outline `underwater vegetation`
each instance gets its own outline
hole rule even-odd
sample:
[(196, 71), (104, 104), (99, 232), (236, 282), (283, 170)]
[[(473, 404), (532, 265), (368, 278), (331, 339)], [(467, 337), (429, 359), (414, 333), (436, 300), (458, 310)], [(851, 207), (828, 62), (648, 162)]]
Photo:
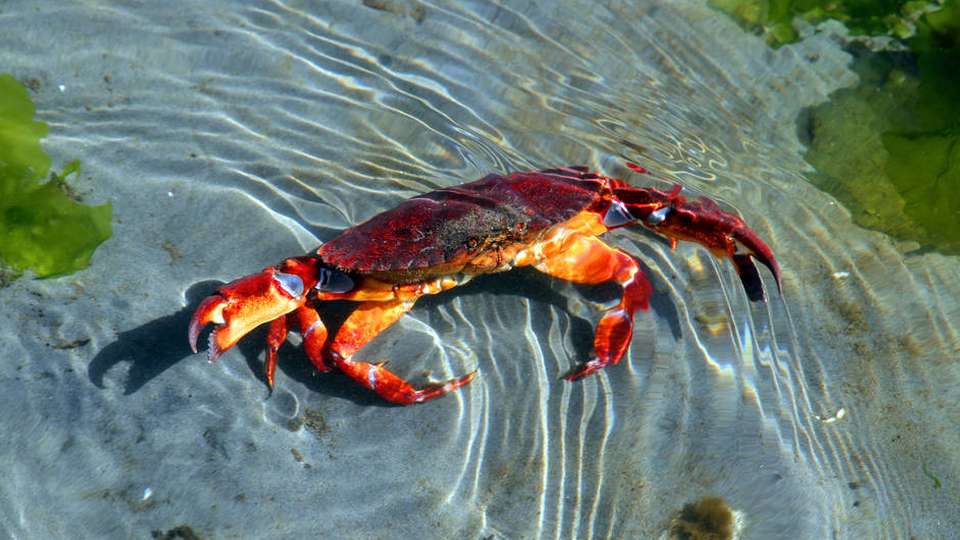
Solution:
[(810, 180), (833, 194), (849, 208), (857, 224), (901, 238), (904, 252), (920, 248), (960, 254), (960, 0), (947, 0), (943, 3), (890, 1), (807, 1), (711, 0), (711, 4), (736, 17), (744, 27), (762, 33), (771, 46), (778, 47), (798, 39), (792, 23), (795, 16), (814, 23), (831, 17), (845, 22), (853, 35), (886, 36), (892, 40), (878, 52), (859, 44), (851, 46), (861, 84), (835, 93), (829, 102), (811, 109), (799, 125), (807, 146), (806, 160), (818, 170)]
[(797, 41), (800, 35), (794, 25), (794, 19), (799, 18), (811, 24), (816, 24), (829, 19), (843, 22), (853, 35), (879, 36), (888, 35), (900, 38), (909, 38), (913, 33), (913, 26), (918, 18), (928, 11), (936, 8), (937, 3), (929, 0), (914, 1), (894, 0), (709, 0), (710, 5), (731, 15), (740, 25), (763, 36), (767, 43), (776, 48)]
[(91, 256), (97, 246), (111, 236), (112, 205), (88, 206), (76, 201), (67, 184), (67, 178), (80, 172), (80, 161), (71, 161), (58, 173), (50, 172), (51, 160), (40, 145), (40, 139), (49, 133), (46, 123), (34, 119), (35, 108), (24, 86), (12, 76), (0, 73), (0, 261), (1, 281), (13, 279), (29, 268), (37, 277), (48, 277), (77, 271), (89, 265)]

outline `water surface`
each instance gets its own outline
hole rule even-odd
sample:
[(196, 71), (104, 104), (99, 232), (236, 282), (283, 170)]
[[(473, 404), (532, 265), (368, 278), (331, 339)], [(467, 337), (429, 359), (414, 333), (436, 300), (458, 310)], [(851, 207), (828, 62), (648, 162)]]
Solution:
[[(837, 25), (775, 52), (697, 2), (440, 3), (385, 1), (116, 4), (7, 1), (0, 8), (2, 69), (41, 82), (33, 97), (52, 133), (45, 145), (54, 160), (80, 157), (86, 169), (76, 188), (88, 202), (113, 201), (115, 235), (98, 250), (89, 269), (58, 280), (21, 280), (0, 291), (0, 403), (5, 481), (0, 488), (0, 533), (13, 538), (142, 537), (182, 525), (211, 538), (668, 538), (680, 508), (707, 496), (719, 497), (734, 510), (739, 538), (949, 538), (960, 528), (958, 474), (960, 268), (956, 259), (931, 253), (903, 255), (889, 237), (852, 226), (847, 210), (808, 183), (795, 121), (800, 110), (855, 82)], [(426, 300), (362, 352), (408, 377), (442, 379), (479, 369), (481, 375), (460, 393), (416, 407), (390, 408), (337, 374), (317, 375), (296, 346), (284, 347), (272, 397), (260, 378), (263, 332), (256, 333), (212, 366), (186, 348), (186, 328), (192, 308), (219, 284), (302, 252), (414, 194), (504, 171), (583, 164), (641, 185), (679, 182), (738, 211), (776, 251), (784, 276), (784, 295), (765, 304), (749, 304), (731, 267), (694, 245), (669, 246), (647, 235), (617, 233), (609, 241), (639, 257), (655, 288), (651, 311), (639, 315), (628, 358), (594, 377), (570, 385), (559, 378), (588, 355), (593, 328), (611, 289), (576, 287), (528, 270), (478, 279), (466, 287)], [(653, 176), (631, 172), (625, 160), (643, 165)]]

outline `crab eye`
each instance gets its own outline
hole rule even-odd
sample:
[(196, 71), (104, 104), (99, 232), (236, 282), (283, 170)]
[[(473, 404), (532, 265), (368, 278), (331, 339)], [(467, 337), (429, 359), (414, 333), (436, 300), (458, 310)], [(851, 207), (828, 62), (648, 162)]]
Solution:
[(614, 201), (610, 206), (604, 215), (603, 220), (603, 224), (608, 228), (613, 228), (622, 226), (635, 220), (633, 216), (622, 202), (618, 201)]
[(317, 283), (315, 287), (319, 292), (342, 293), (346, 293), (353, 289), (354, 285), (353, 280), (343, 272), (339, 272), (328, 268), (320, 268), (317, 277)]
[(274, 281), (278, 283), (281, 288), (289, 295), (294, 298), (299, 298), (304, 293), (304, 284), (302, 280), (299, 276), (292, 274), (280, 272), (276, 272), (273, 276)]
[(651, 213), (647, 217), (647, 223), (652, 226), (656, 226), (661, 224), (666, 220), (667, 216), (671, 210), (671, 207), (665, 206)]

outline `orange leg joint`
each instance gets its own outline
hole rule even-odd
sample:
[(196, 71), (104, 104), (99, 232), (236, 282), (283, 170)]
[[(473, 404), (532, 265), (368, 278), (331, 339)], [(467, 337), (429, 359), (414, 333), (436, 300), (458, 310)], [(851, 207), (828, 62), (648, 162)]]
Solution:
[(534, 266), (545, 273), (566, 280), (583, 284), (597, 284), (614, 280), (623, 287), (623, 292), (619, 303), (607, 311), (598, 324), (594, 340), (594, 357), (566, 377), (567, 380), (576, 380), (589, 375), (609, 364), (617, 364), (626, 351), (632, 338), (634, 313), (638, 309), (647, 310), (652, 287), (640, 269), (636, 260), (628, 254), (609, 246), (596, 237), (579, 235), (567, 243), (565, 250), (547, 258)]

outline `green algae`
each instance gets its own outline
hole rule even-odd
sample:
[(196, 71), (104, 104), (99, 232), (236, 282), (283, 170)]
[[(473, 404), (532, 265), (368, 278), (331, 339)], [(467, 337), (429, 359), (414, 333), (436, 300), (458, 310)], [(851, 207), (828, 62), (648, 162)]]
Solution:
[(855, 44), (850, 49), (855, 56), (854, 67), (860, 77), (860, 85), (836, 92), (829, 101), (808, 111), (800, 127), (807, 146), (806, 160), (818, 170), (809, 180), (834, 195), (850, 210), (855, 223), (902, 239), (904, 249), (933, 249), (946, 253), (960, 253), (960, 0), (947, 0), (943, 3), (890, 1), (808, 1), (712, 0), (712, 4), (735, 16), (744, 26), (763, 33), (773, 47), (796, 41), (793, 22), (798, 16), (814, 23), (831, 17), (845, 22), (853, 35), (890, 36), (896, 46), (877, 52)]
[(797, 41), (800, 37), (794, 26), (794, 20), (798, 18), (814, 25), (829, 19), (843, 22), (853, 35), (866, 35), (871, 36), (886, 35), (902, 38), (912, 35), (915, 20), (931, 7), (931, 1), (880, 0), (709, 0), (709, 4), (733, 17), (742, 27), (763, 36), (769, 45), (777, 47)]
[(67, 180), (71, 175), (79, 175), (81, 164), (77, 161), (68, 162), (60, 173), (50, 172), (51, 158), (42, 148), (39, 140), (49, 133), (46, 123), (34, 119), (35, 109), (24, 86), (12, 76), (0, 73), (0, 268), (5, 281), (29, 269), (38, 277), (46, 277), (74, 272), (88, 266), (94, 249), (112, 234), (111, 220), (112, 209), (109, 203), (97, 206), (88, 206), (75, 201), (68, 187)]
[(837, 92), (829, 102), (811, 109), (810, 136), (806, 158), (819, 172), (810, 179), (820, 187), (835, 194), (851, 211), (855, 222), (925, 248), (951, 253), (960, 253), (960, 77), (960, 0), (951, 0), (939, 11), (927, 13), (917, 21), (917, 34), (907, 42), (910, 51), (874, 53), (862, 50), (855, 66), (862, 81), (857, 87)]

